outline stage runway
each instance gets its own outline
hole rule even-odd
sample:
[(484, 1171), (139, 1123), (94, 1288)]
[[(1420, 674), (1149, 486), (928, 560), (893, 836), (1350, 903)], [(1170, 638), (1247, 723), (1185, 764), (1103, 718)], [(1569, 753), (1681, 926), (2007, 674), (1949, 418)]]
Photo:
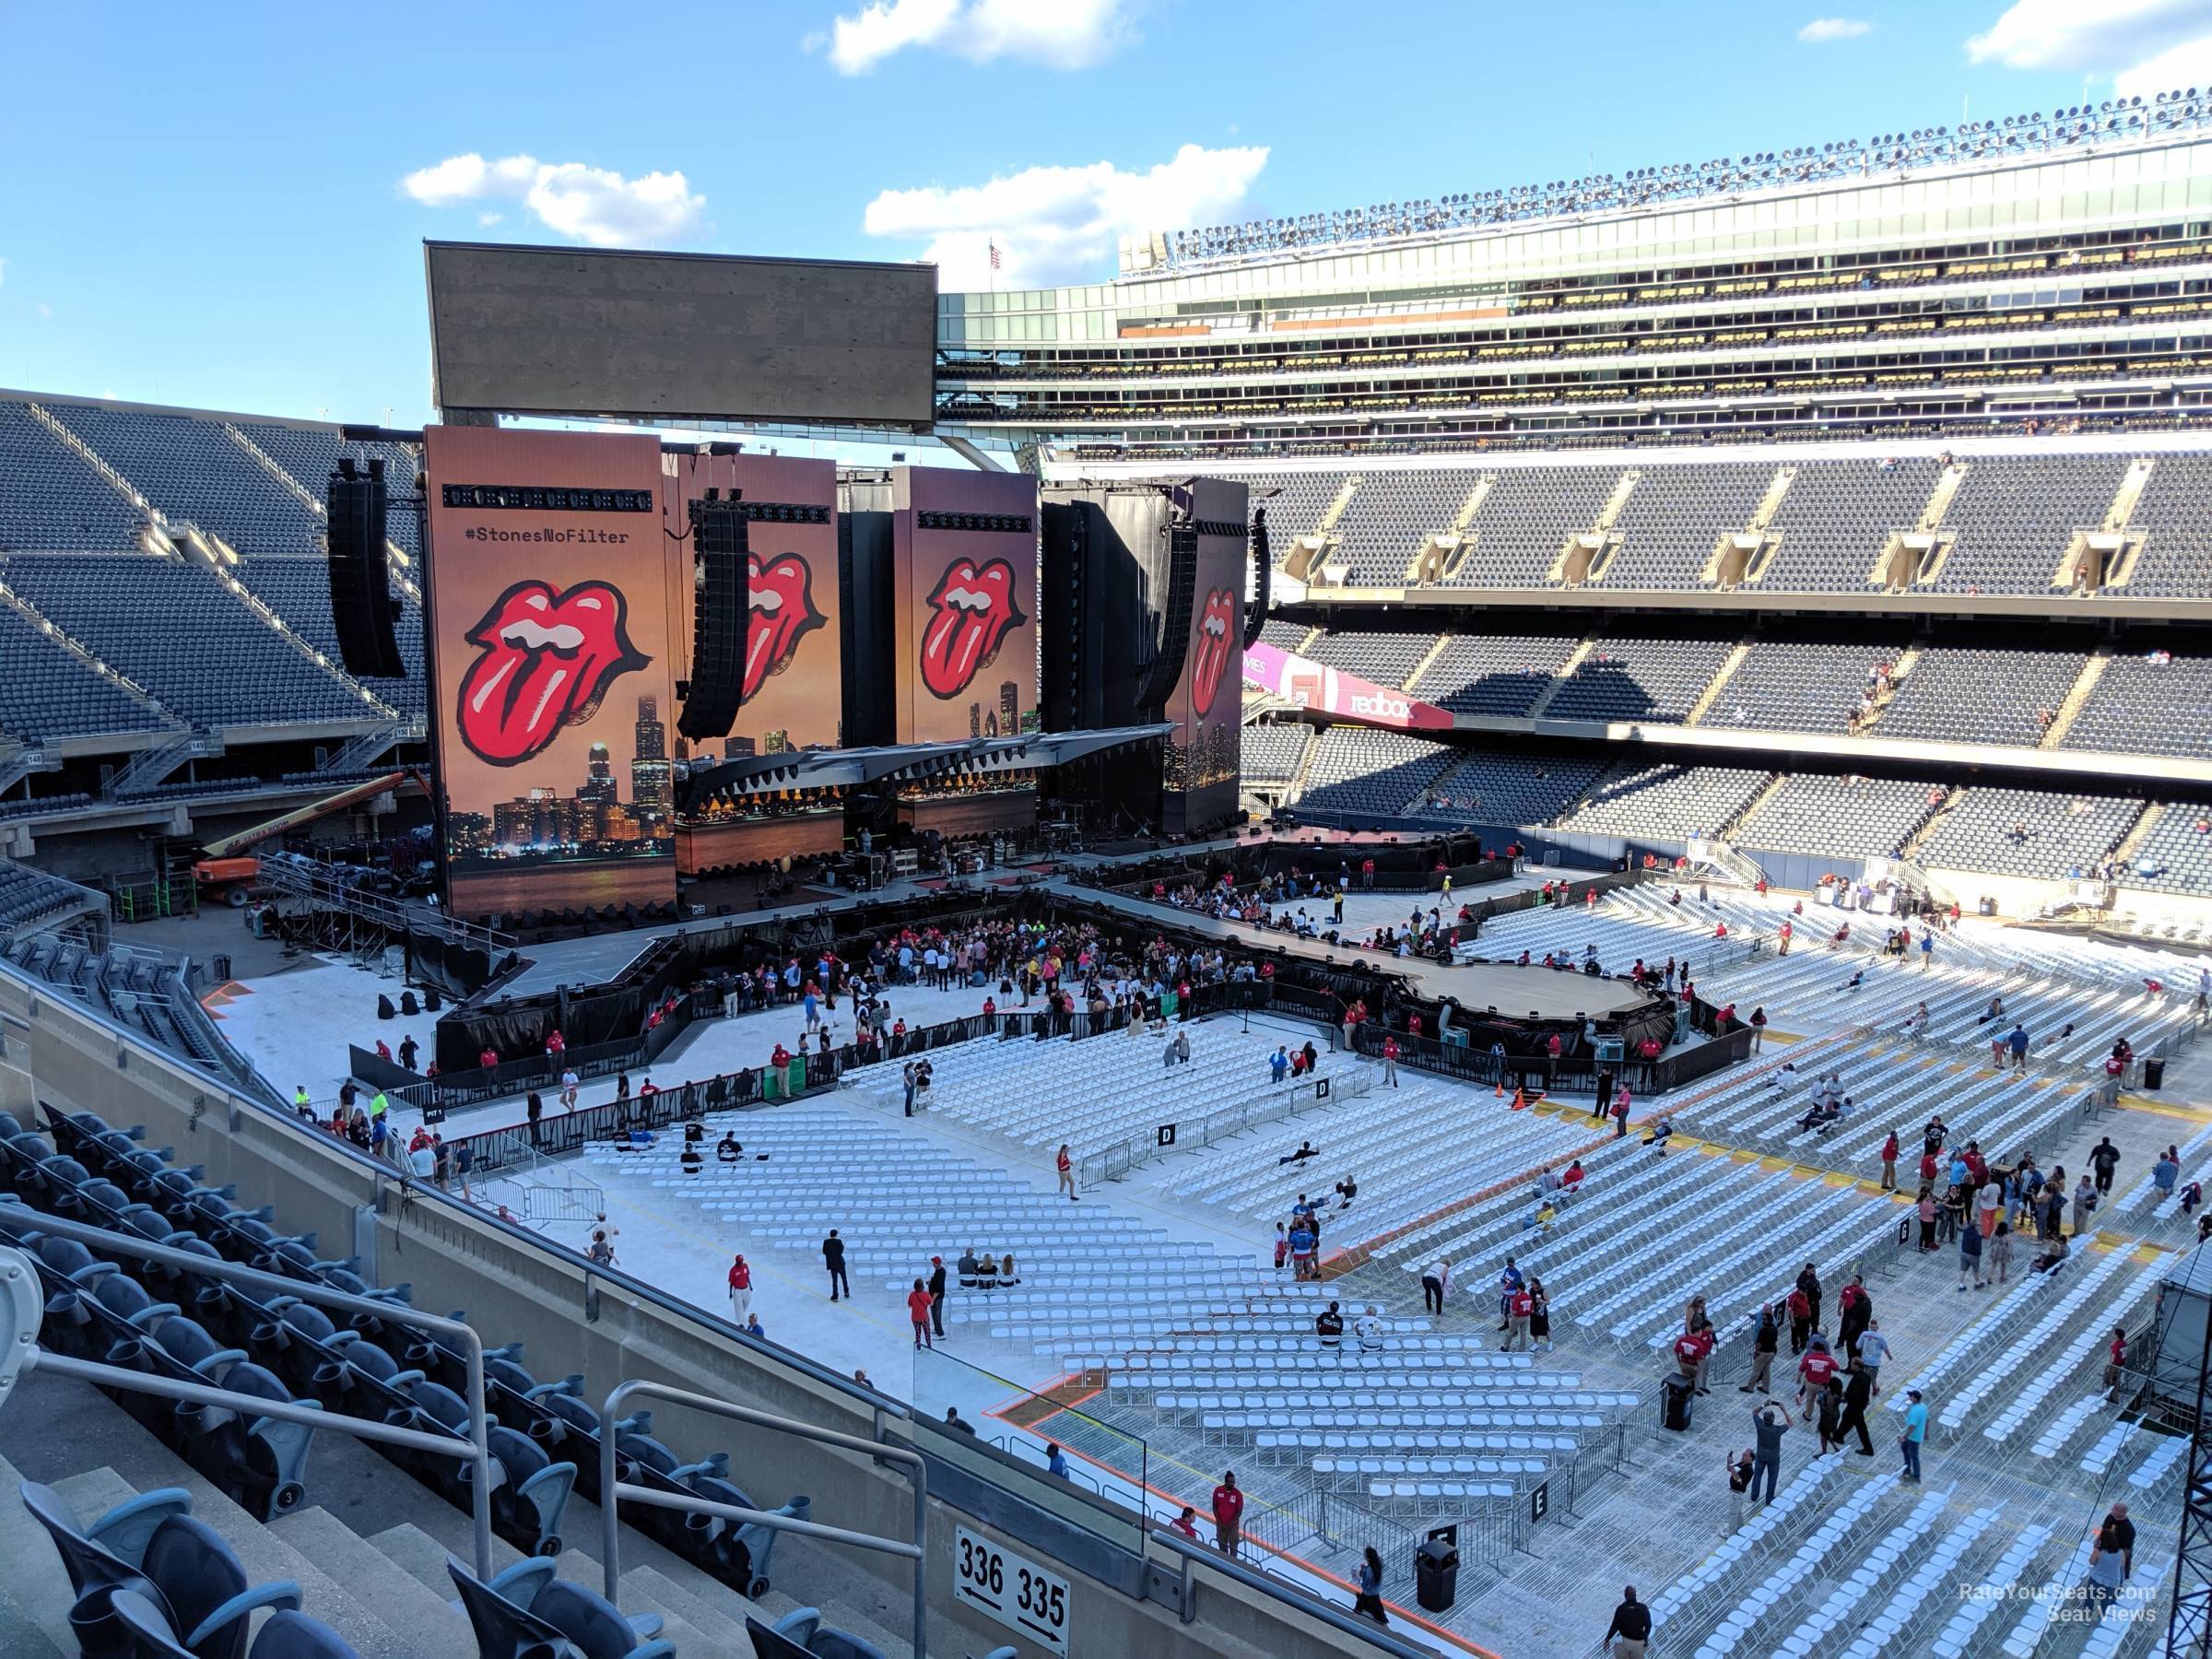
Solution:
[[(1452, 966), (1417, 958), (1399, 958), (1219, 921), (1145, 900), (1055, 878), (1044, 885), (1066, 898), (1105, 904), (1139, 923), (1186, 929), (1215, 937), (1347, 967), (1362, 966), (1404, 975), (1425, 997), (1450, 997), (1472, 1013), (1482, 1014), (1493, 1006), (1503, 1018), (1553, 1019), (1607, 1017), (1643, 1006), (1650, 998), (1624, 980), (1595, 978), (1575, 972), (1490, 963)], [(1404, 921), (1415, 895), (1362, 892), (1353, 901), (1364, 910), (1385, 904)], [(1557, 877), (1557, 871), (1537, 871), (1455, 896), (1466, 900), (1480, 892), (1500, 894)], [(1374, 921), (1350, 916), (1347, 921), (1371, 928)]]

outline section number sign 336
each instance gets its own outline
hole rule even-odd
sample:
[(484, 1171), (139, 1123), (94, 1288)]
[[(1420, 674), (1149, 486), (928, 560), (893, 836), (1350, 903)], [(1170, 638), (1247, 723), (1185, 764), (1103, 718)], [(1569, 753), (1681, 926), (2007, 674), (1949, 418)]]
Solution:
[(1067, 1582), (962, 1526), (956, 1526), (954, 1559), (956, 1597), (977, 1607), (1053, 1654), (1065, 1656), (1069, 1652), (1067, 1637), (1071, 1592)]

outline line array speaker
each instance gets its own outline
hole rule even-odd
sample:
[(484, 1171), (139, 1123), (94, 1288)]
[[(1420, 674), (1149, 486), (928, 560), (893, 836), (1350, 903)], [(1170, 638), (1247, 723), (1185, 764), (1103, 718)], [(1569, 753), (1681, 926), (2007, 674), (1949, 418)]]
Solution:
[(399, 678), (406, 674), (394, 627), (401, 606), (391, 592), (386, 544), (388, 501), (382, 458), (371, 457), (363, 475), (351, 458), (341, 458), (328, 480), (326, 495), (328, 566), (332, 618), (344, 666), (349, 675), (376, 678)]
[(1251, 546), (1253, 563), (1253, 600), (1246, 613), (1243, 643), (1247, 651), (1259, 641), (1267, 616), (1270, 600), (1271, 559), (1265, 507), (1253, 510), (1251, 532)]
[(1198, 534), (1198, 525), (1185, 518), (1172, 523), (1169, 534), (1170, 558), (1163, 609), (1159, 648), (1137, 699), (1140, 718), (1158, 720), (1182, 673), (1187, 658), (1194, 597)]
[(694, 744), (728, 735), (742, 702), (748, 597), (748, 515), (735, 491), (725, 500), (712, 488), (705, 499), (689, 503), (694, 596), (691, 672), (678, 721), (678, 731)]

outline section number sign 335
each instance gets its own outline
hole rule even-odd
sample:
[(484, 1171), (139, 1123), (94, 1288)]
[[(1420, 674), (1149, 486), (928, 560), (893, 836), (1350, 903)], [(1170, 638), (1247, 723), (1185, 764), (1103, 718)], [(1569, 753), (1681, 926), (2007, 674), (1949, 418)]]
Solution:
[(956, 1526), (954, 1551), (955, 1594), (1053, 1654), (1065, 1656), (1069, 1652), (1067, 1637), (1071, 1592), (1067, 1582), (962, 1526)]

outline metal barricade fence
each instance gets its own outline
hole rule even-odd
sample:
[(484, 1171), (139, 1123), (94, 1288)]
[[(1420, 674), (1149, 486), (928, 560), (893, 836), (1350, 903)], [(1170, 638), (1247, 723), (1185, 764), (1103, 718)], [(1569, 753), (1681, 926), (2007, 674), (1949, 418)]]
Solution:
[(1078, 1183), (1088, 1188), (1111, 1180), (1118, 1180), (1161, 1153), (1206, 1147), (1262, 1123), (1279, 1121), (1328, 1100), (1358, 1098), (1371, 1092), (1374, 1079), (1372, 1068), (1364, 1068), (1290, 1085), (1200, 1116), (1162, 1124), (1147, 1133), (1130, 1135), (1083, 1157), (1078, 1165)]

